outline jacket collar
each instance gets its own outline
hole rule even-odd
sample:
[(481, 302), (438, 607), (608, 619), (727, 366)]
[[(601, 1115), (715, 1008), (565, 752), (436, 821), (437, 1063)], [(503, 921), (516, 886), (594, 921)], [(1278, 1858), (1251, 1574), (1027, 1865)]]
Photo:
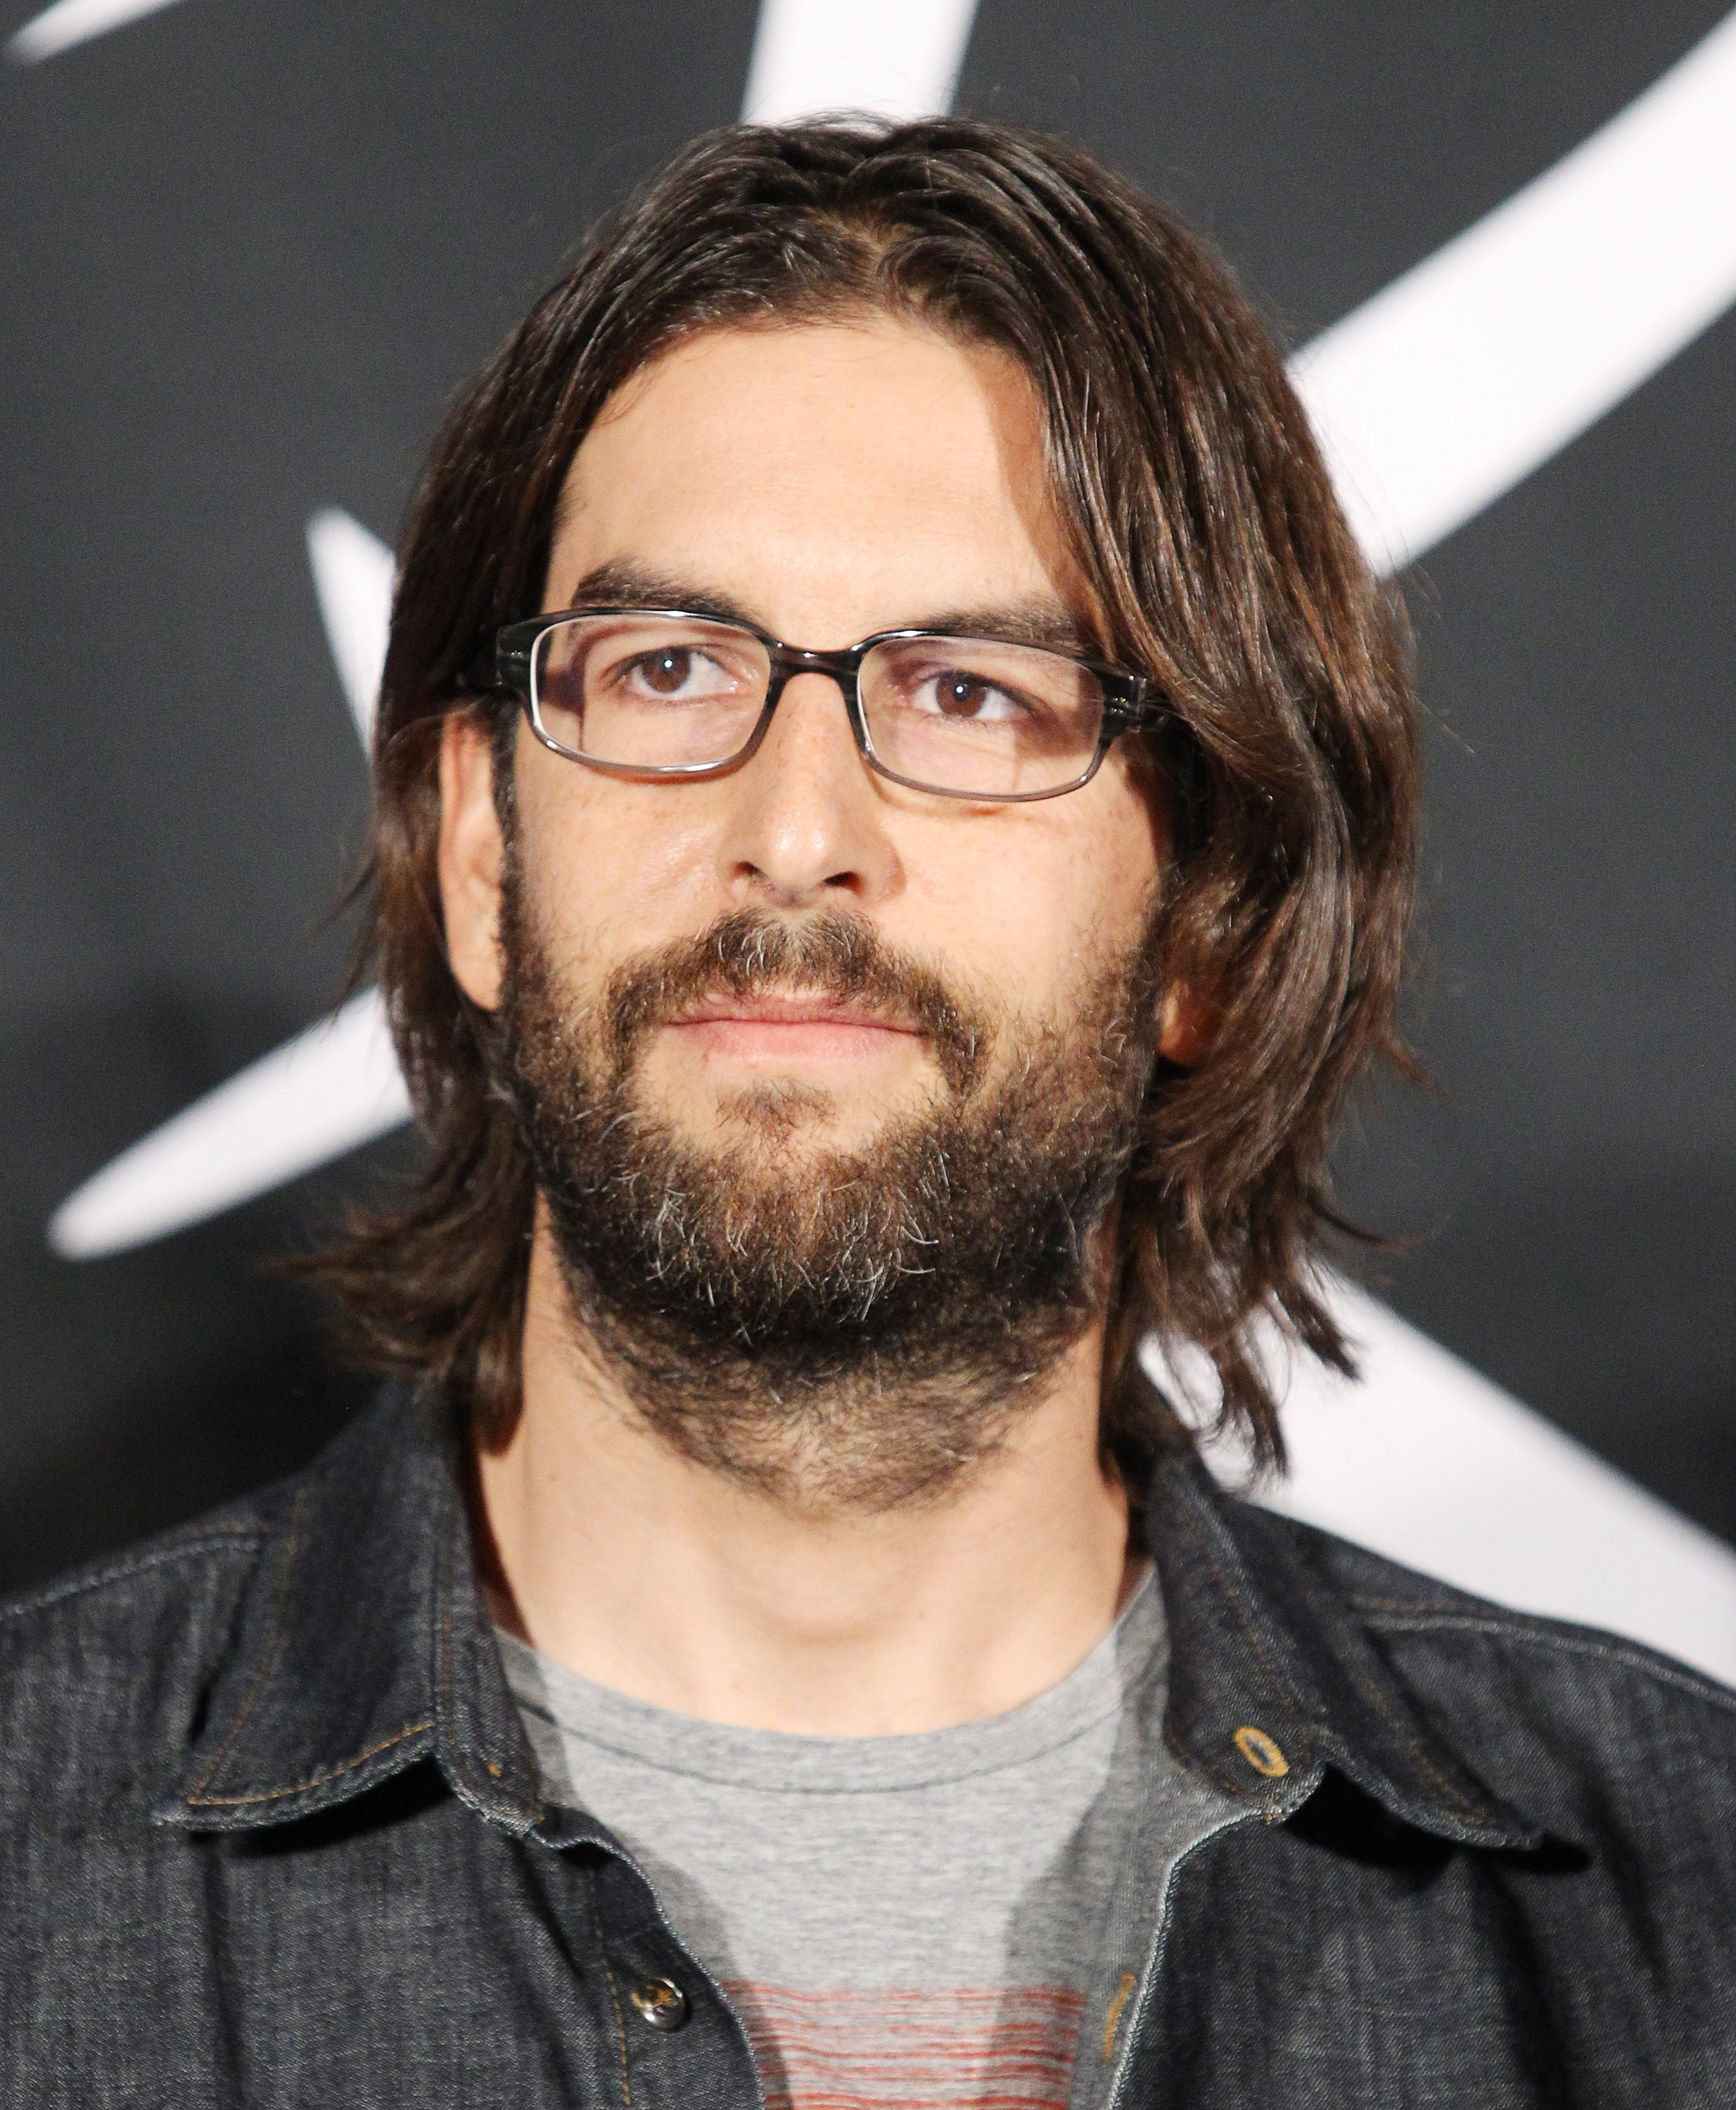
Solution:
[[(432, 1758), (456, 1794), (492, 1823), (523, 1835), (543, 1816), (534, 1757), (507, 1686), (472, 1561), (456, 1416), (436, 1395), (394, 1387), (302, 1476), (268, 1498), (268, 1529), (202, 1720), (156, 1821), (202, 1832), (251, 1829), (315, 1814)], [(1536, 1844), (1539, 1834), (1489, 1791), (1392, 1676), (1308, 1555), (1306, 1536), (1218, 1490), (1190, 1453), (1159, 1460), (1144, 1510), (1171, 1635), (1166, 1737), (1183, 1764), (1274, 1822), (1294, 1813), (1331, 1764), (1403, 1822), (1462, 1844), (1518, 1849)]]
[(1165, 1738), (1184, 1764), (1276, 1821), (1293, 1813), (1330, 1764), (1405, 1824), (1462, 1845), (1522, 1850), (1541, 1845), (1544, 1834), (1490, 1791), (1387, 1667), (1331, 1582), (1325, 1553), (1333, 1543), (1221, 1491), (1191, 1451), (1161, 1458), (1149, 1488), (1144, 1527), (1159, 1576), (1171, 1641)]
[(153, 1810), (156, 1821), (202, 1831), (250, 1829), (315, 1814), (433, 1757), (454, 1792), (492, 1821), (520, 1833), (534, 1826), (542, 1810), (533, 1755), (506, 1686), (471, 1557), (456, 1419), (437, 1395), (394, 1387), (303, 1474), (272, 1496), (268, 1531), (240, 1609), (233, 1645), (216, 1672), (207, 1707), (172, 1791)]

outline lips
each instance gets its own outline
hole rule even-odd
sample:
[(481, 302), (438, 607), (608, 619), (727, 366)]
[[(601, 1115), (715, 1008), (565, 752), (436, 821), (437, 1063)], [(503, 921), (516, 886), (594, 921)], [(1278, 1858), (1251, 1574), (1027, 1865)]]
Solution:
[(729, 993), (692, 1005), (669, 1022), (676, 1026), (702, 1026), (716, 1024), (774, 1027), (829, 1026), (848, 1030), (886, 1032), (919, 1037), (913, 1026), (868, 1007), (849, 1004), (832, 998), (769, 994), (746, 996)]
[(610, 1051), (620, 1075), (630, 1074), (648, 1036), (661, 1035), (666, 1047), (775, 1068), (778, 1062), (906, 1061), (919, 1048), (937, 1065), (948, 1087), (962, 1099), (974, 1089), (995, 1031), (992, 1016), (961, 1003), (932, 966), (886, 943), (867, 920), (831, 911), (792, 920), (759, 909), (732, 911), (700, 933), (623, 963), (610, 977), (605, 999)]
[(822, 996), (727, 994), (690, 1006), (669, 1022), (679, 1040), (703, 1056), (753, 1066), (859, 1062), (888, 1054), (895, 1046), (919, 1043), (923, 1036), (907, 1024), (868, 1007)]

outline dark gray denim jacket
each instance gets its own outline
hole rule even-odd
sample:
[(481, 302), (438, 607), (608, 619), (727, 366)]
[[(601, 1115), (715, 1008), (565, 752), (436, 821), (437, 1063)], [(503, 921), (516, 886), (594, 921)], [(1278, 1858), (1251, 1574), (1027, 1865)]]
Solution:
[[(452, 1432), (438, 1403), (392, 1393), (301, 1478), (0, 1609), (0, 2102), (10, 2105), (512, 2106), (751, 2106), (761, 2085), (736, 2017), (673, 1935), (633, 1864), (592, 1820), (546, 1807), (474, 1580)], [(1104, 2103), (1291, 2110), (1309, 2106), (1736, 2104), (1736, 1695), (1635, 1645), (1495, 1609), (1221, 1494), (1190, 1459), (1158, 1469), (1146, 1511), (1172, 1637), (1167, 1740), (1183, 1764), (1233, 1800), (1143, 1909), (1154, 1939), (1111, 2017), (1086, 2017), (1083, 2042), (1104, 2041)], [(687, 2019), (673, 2031), (642, 2021), (632, 1995), (653, 1978), (683, 1990)]]

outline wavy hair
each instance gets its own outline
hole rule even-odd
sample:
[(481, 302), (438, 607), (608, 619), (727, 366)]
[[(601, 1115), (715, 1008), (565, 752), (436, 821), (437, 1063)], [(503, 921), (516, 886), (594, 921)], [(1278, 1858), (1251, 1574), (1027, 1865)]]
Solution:
[(377, 722), (366, 937), (429, 1153), (420, 1183), (398, 1207), (352, 1218), (342, 1242), (309, 1264), (340, 1300), (352, 1347), (373, 1367), (433, 1378), (466, 1401), (483, 1440), (498, 1440), (514, 1418), (535, 1183), (512, 1113), (490, 1087), (490, 1020), (465, 999), (448, 967), (437, 877), (440, 725), (455, 709), (491, 713), (507, 755), (514, 704), (488, 692), (494, 631), (540, 608), (557, 503), (573, 454), (612, 394), (678, 341), (704, 329), (888, 312), (1013, 355), (1041, 405), (1049, 491), (1118, 660), (1154, 676), (1185, 730), (1189, 781), (1163, 946), (1169, 971), (1211, 1000), (1211, 1044), (1190, 1068), (1158, 1064), (1117, 1220), (1102, 1408), (1104, 1446), (1121, 1456), (1186, 1438), (1180, 1416), (1137, 1373), (1144, 1334), (1204, 1351), (1222, 1383), (1222, 1419), (1240, 1424), (1259, 1458), (1282, 1462), (1281, 1437), (1258, 1327), (1271, 1320), (1329, 1363), (1348, 1370), (1348, 1351), (1321, 1296), (1314, 1253), (1332, 1225), (1328, 1145), (1347, 1088), (1375, 1060), (1416, 1073), (1394, 1024), (1413, 886), (1420, 769), (1408, 639), (1400, 607), (1370, 573), (1347, 526), (1278, 350), (1224, 265), (1166, 210), (1078, 147), (1024, 129), (950, 118), (897, 126), (827, 124), (723, 129), (694, 142), (613, 216), (460, 395), (432, 449), (409, 515)]

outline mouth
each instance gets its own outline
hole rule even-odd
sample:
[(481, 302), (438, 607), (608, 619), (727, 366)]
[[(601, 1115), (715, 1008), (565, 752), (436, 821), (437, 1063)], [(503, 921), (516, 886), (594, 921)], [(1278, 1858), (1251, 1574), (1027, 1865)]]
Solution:
[(922, 1044), (925, 1036), (904, 1021), (866, 1007), (818, 994), (757, 993), (721, 994), (702, 1000), (669, 1021), (667, 1030), (701, 1057), (764, 1067), (859, 1062), (907, 1052)]

